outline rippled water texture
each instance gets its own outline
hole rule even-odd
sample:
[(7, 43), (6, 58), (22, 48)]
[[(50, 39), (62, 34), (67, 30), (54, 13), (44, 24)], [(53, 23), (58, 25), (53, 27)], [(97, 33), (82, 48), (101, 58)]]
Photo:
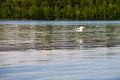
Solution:
[[(53, 80), (120, 80), (120, 21), (0, 21), (0, 80)], [(85, 27), (82, 32), (76, 32), (75, 29), (79, 27), (83, 26)]]

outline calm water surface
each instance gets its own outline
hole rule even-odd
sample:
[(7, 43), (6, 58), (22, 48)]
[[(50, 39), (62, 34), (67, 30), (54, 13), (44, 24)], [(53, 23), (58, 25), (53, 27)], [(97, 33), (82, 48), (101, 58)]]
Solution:
[[(120, 80), (120, 26), (120, 21), (0, 21), (0, 80), (28, 80), (26, 79), (33, 80)], [(83, 31), (84, 32), (77, 32), (74, 30), (80, 26), (84, 26), (85, 27)]]

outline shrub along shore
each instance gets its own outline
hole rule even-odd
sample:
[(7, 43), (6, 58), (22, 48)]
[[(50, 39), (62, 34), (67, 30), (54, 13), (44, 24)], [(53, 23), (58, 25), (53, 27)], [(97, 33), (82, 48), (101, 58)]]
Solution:
[(1, 0), (0, 3), (0, 19), (3, 20), (5, 19), (10, 20), (120, 20), (120, 0)]

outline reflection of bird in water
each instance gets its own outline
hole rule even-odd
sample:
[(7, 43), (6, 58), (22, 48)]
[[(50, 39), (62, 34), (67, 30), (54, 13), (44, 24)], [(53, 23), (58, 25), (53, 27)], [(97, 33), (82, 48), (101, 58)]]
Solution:
[(83, 32), (83, 29), (86, 27), (83, 26), (81, 26), (77, 28), (74, 30), (77, 32)]
[(82, 45), (83, 43), (83, 39), (81, 38), (78, 39), (77, 38), (75, 42), (78, 44)]
[(76, 39), (75, 43), (77, 44), (80, 49), (82, 49), (84, 45), (83, 39), (81, 38), (77, 38), (79, 39)]

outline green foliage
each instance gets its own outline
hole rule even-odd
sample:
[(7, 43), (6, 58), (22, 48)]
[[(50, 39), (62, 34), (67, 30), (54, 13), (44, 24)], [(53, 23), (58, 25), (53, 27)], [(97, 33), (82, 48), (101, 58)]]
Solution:
[(51, 0), (53, 1), (49, 0), (1, 0), (0, 3), (0, 19), (8, 19), (12, 20), (21, 19), (41, 20), (120, 20), (120, 0)]

